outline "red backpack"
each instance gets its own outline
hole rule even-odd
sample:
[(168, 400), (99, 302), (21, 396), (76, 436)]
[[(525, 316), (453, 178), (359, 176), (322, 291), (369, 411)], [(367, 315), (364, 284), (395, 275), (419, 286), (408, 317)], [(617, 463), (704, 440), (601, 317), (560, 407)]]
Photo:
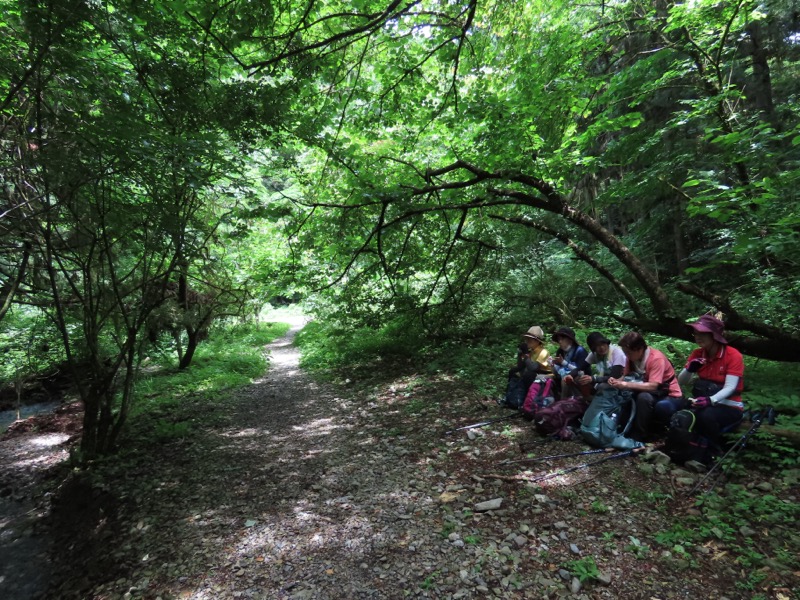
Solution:
[(545, 378), (547, 379), (534, 381), (530, 386), (525, 397), (521, 410), (525, 419), (529, 420), (533, 420), (541, 409), (550, 405), (554, 402), (553, 385), (553, 378)]

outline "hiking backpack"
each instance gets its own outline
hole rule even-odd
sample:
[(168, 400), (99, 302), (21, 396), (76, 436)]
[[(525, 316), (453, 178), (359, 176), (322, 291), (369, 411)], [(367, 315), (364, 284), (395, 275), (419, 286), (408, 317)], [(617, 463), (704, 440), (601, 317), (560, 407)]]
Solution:
[(721, 391), (724, 386), (718, 383), (705, 379), (699, 378), (694, 383), (692, 389), (692, 395), (695, 397), (704, 396), (709, 397)]
[(636, 412), (636, 406), (631, 392), (618, 390), (610, 386), (604, 386), (593, 398), (583, 417), (580, 432), (584, 440), (594, 447), (603, 448), (611, 447), (625, 450), (645, 446), (642, 443), (625, 437), (634, 420)]
[(526, 390), (521, 377), (509, 377), (506, 393), (502, 405), (509, 408), (518, 409), (522, 407), (526, 394)]
[(550, 405), (554, 402), (553, 387), (553, 378), (546, 378), (534, 381), (529, 388), (526, 394), (522, 407), (523, 417), (529, 421), (535, 418), (539, 410)]
[(707, 465), (711, 460), (711, 453), (709, 440), (696, 431), (696, 414), (693, 410), (684, 409), (675, 412), (671, 417), (665, 445), (664, 452), (669, 455), (673, 462), (680, 464), (690, 461), (696, 461)]
[(576, 425), (581, 416), (585, 413), (587, 406), (586, 402), (580, 397), (565, 397), (539, 409), (535, 416), (535, 425), (538, 432), (544, 435), (558, 434), (559, 438), (563, 440), (573, 439), (574, 433), (569, 426)]

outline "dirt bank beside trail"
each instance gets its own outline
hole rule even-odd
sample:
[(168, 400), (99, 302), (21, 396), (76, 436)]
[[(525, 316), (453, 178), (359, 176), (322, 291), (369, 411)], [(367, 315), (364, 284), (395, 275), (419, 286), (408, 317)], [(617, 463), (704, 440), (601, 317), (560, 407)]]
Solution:
[[(536, 438), (528, 424), (516, 418), (468, 433), (442, 434), (455, 426), (507, 413), (484, 404), (450, 379), (406, 373), (391, 381), (367, 386), (353, 373), (349, 387), (318, 383), (298, 368), (298, 351), (290, 344), (298, 324), (285, 337), (272, 344), (269, 375), (216, 406), (202, 405), (198, 409), (214, 411), (213, 424), (194, 436), (148, 448), (95, 481), (71, 481), (54, 504), (47, 531), (55, 543), (48, 568), (28, 597), (75, 599), (181, 598), (190, 599), (251, 598), (277, 599), (444, 598), (796, 598), (798, 541), (794, 523), (742, 522), (739, 531), (720, 521), (707, 542), (682, 541), (676, 522), (696, 531), (703, 509), (684, 497), (681, 479), (693, 476), (630, 457), (546, 480), (536, 487), (518, 479), (587, 461), (587, 457), (502, 465), (498, 462), (521, 457), (517, 442)], [(777, 501), (797, 505), (797, 481), (749, 470), (740, 482), (750, 485), (753, 502), (767, 494)], [(582, 451), (586, 447), (570, 441), (538, 446), (539, 455)], [(501, 508), (482, 512), (479, 503), (497, 499)], [(738, 561), (743, 547), (753, 549), (748, 562)]]

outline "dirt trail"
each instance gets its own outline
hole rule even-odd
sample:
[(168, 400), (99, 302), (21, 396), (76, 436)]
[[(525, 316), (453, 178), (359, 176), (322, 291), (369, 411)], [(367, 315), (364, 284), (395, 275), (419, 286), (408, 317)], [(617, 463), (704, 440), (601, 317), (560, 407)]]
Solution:
[[(49, 523), (55, 544), (48, 570), (32, 569), (42, 575), (31, 588), (9, 596), (0, 585), (0, 598), (128, 600), (252, 598), (256, 599), (545, 598), (751, 598), (755, 588), (767, 598), (790, 598), (799, 578), (781, 565), (750, 581), (732, 561), (732, 548), (722, 541), (689, 548), (691, 555), (671, 553), (654, 542), (654, 534), (686, 519), (692, 504), (679, 498), (671, 472), (644, 468), (633, 458), (550, 479), (540, 487), (491, 477), (503, 459), (518, 458), (517, 441), (535, 438), (531, 426), (518, 419), (475, 431), (446, 436), (442, 432), (498, 413), (498, 407), (482, 407), (459, 383), (445, 376), (406, 374), (377, 386), (368, 394), (314, 381), (298, 368), (299, 354), (291, 341), (302, 323), (296, 322), (288, 334), (270, 345), (271, 365), (266, 377), (233, 394), (195, 405), (188, 397), (183, 412), (206, 411), (192, 436), (141, 449), (88, 488), (77, 483), (71, 501), (55, 502)], [(774, 554), (793, 545), (790, 528), (775, 526), (770, 532)], [(581, 444), (566, 442), (540, 446), (542, 454), (585, 450)], [(551, 461), (534, 465), (534, 473), (570, 465), (570, 461)], [(491, 499), (502, 506), (485, 512), (478, 505)], [(781, 492), (795, 501), (796, 483)], [(44, 541), (31, 552), (39, 560), (46, 546)], [(592, 571), (583, 582), (575, 574)]]
[(15, 437), (0, 437), (0, 598), (12, 598), (16, 600), (25, 600), (39, 597), (47, 588), (49, 581), (49, 557), (51, 542), (46, 530), (41, 527), (41, 519), (47, 512), (47, 502), (42, 496), (41, 483), (44, 475), (48, 469), (66, 459), (69, 453), (65, 444), (70, 435), (63, 433), (34, 433), (23, 436)]

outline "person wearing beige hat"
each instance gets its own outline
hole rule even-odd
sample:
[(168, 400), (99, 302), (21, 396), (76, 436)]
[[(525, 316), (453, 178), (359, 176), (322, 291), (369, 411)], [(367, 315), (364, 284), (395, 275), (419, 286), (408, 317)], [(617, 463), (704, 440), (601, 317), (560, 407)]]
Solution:
[(550, 354), (543, 342), (544, 333), (541, 327), (532, 325), (522, 336), (523, 340), (518, 349), (517, 364), (509, 370), (508, 383), (505, 398), (498, 399), (498, 404), (512, 408), (520, 408), (529, 387), (537, 377), (543, 377), (552, 376), (552, 368), (549, 360)]
[[(552, 374), (552, 368), (549, 360), (550, 354), (543, 342), (544, 333), (541, 327), (537, 326), (532, 326), (522, 337), (527, 350), (523, 355), (526, 369), (542, 375), (548, 375)], [(520, 350), (523, 350), (521, 345)]]

